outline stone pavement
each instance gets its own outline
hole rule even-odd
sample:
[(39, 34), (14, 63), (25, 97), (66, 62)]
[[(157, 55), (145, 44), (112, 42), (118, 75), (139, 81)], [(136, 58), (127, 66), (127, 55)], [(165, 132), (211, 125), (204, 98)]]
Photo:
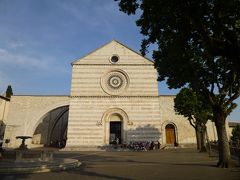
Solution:
[(33, 174), (11, 175), (1, 175), (0, 179), (4, 180), (23, 179), (40, 180), (44, 179), (48, 180), (55, 179), (53, 180), (74, 179), (74, 180), (81, 179), (124, 179), (128, 180), (133, 179), (145, 179), (152, 180), (157, 179), (168, 180), (179, 180), (177, 179), (186, 180), (209, 180), (207, 179), (216, 180), (240, 180), (240, 168), (234, 168), (224, 169), (215, 167), (217, 161), (216, 157), (210, 157), (205, 153), (199, 153), (193, 149), (169, 149), (167, 150), (159, 150), (143, 152), (106, 152), (102, 151), (94, 152), (59, 152), (54, 154), (54, 157), (69, 158), (77, 159), (82, 162), (82, 166), (78, 168), (66, 171)]

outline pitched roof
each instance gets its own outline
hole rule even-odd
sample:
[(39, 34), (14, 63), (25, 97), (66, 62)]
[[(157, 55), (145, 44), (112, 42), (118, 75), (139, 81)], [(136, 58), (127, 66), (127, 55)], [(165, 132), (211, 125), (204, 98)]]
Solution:
[(79, 62), (80, 62), (80, 60), (90, 55), (104, 47), (113, 42), (114, 42), (121, 45), (122, 46), (133, 52), (138, 55), (142, 57), (149, 62), (153, 64), (154, 63), (153, 60), (150, 59), (141, 55), (140, 53), (132, 49), (127, 46), (116, 40), (112, 40), (108, 42), (96, 49), (92, 51), (80, 58), (76, 60), (71, 63), (73, 65)]

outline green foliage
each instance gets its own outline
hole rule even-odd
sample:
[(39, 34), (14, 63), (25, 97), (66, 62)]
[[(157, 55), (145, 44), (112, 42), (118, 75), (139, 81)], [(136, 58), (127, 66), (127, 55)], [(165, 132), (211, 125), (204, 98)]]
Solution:
[(231, 140), (235, 142), (240, 141), (240, 125), (238, 125), (235, 127), (234, 128), (232, 131), (232, 133)]
[(222, 113), (226, 116), (236, 107), (234, 100), (239, 97), (240, 91), (240, 0), (205, 0), (201, 1), (195, 0), (180, 0), (182, 1), (172, 0), (116, 0), (119, 1), (120, 10), (128, 14), (134, 14), (138, 9), (141, 14), (140, 18), (136, 22), (145, 38), (142, 42), (142, 53), (145, 53), (149, 45), (154, 43), (158, 45), (158, 49), (153, 52), (153, 57), (155, 61), (155, 66), (159, 74), (159, 81), (166, 80), (170, 88), (179, 88), (188, 85), (195, 91), (200, 93), (210, 100), (210, 103), (215, 107), (214, 111), (221, 109)]
[(8, 85), (6, 92), (6, 97), (10, 98), (13, 94), (12, 88), (11, 85)]
[(240, 95), (240, 0), (151, 0), (115, 0), (119, 2), (120, 10), (128, 14), (135, 14), (137, 10), (141, 15), (136, 24), (141, 28), (141, 32), (144, 36), (141, 53), (144, 55), (149, 45), (155, 44), (159, 47), (153, 53), (153, 58), (155, 61), (155, 66), (159, 75), (158, 80), (162, 81), (165, 80), (170, 88), (179, 88), (188, 86), (201, 95), (211, 104), (213, 113), (213, 119), (217, 128), (219, 151), (219, 159), (218, 166), (225, 167), (229, 167), (230, 163), (230, 153), (226, 130), (224, 126), (226, 118), (236, 106), (234, 102)]
[(209, 104), (204, 98), (204, 97), (196, 93), (192, 90), (188, 88), (183, 88), (177, 95), (175, 99), (174, 100), (174, 104), (175, 102), (174, 108), (177, 113), (182, 115), (186, 117), (190, 120), (194, 119), (198, 123), (206, 124), (209, 118), (210, 120), (212, 115), (212, 110), (210, 105)]

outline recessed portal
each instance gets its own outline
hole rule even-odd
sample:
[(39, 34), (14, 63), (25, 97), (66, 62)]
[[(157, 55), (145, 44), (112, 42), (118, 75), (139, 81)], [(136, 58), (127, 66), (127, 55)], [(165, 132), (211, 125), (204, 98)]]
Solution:
[(170, 124), (167, 124), (165, 128), (166, 136), (166, 144), (175, 144), (176, 142), (175, 128), (174, 125)]
[(110, 122), (110, 135), (109, 139), (110, 138), (109, 140), (110, 144), (121, 144), (121, 139), (122, 141), (121, 137), (121, 133), (122, 123), (120, 122)]
[(109, 109), (103, 114), (102, 121), (103, 123), (104, 121), (104, 139), (103, 143), (106, 145), (112, 144), (116, 144), (118, 141), (118, 144), (124, 144), (128, 142), (127, 136), (126, 132), (129, 119), (126, 113), (126, 112), (121, 109), (117, 108), (111, 108), (113, 109)]

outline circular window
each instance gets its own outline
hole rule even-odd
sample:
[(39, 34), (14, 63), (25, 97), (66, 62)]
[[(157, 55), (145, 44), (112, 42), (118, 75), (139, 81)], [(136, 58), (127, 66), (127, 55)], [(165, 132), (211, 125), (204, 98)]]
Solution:
[(119, 61), (119, 57), (117, 55), (113, 55), (110, 60), (112, 64), (113, 63), (117, 63)]
[(101, 86), (104, 91), (108, 94), (113, 95), (118, 95), (122, 93), (128, 86), (129, 82), (129, 79), (127, 75), (124, 71), (120, 70), (117, 69), (109, 72), (103, 75), (101, 79)]
[(108, 84), (111, 88), (115, 89), (119, 89), (122, 85), (123, 83), (123, 79), (119, 76), (115, 74), (115, 75), (110, 76), (108, 80)]

